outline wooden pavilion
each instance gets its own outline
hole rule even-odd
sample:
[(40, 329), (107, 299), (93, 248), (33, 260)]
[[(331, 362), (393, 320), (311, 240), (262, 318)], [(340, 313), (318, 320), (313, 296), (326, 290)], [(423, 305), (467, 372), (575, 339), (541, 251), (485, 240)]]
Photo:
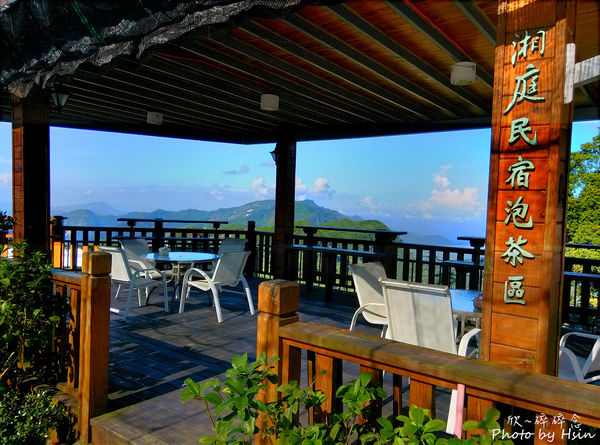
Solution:
[[(284, 247), (293, 231), (296, 141), (492, 127), (483, 317), (483, 359), (548, 374), (556, 373), (565, 225), (565, 209), (572, 120), (598, 119), (600, 99), (600, 5), (594, 0), (406, 1), (233, 0), (176, 2), (148, 1), (142, 7), (123, 2), (100, 6), (89, 0), (69, 2), (7, 0), (0, 3), (2, 59), (0, 111), (4, 120), (13, 122), (13, 213), (19, 222), (14, 238), (28, 239), (35, 248), (49, 249), (49, 125), (248, 144), (274, 142), (277, 159), (275, 246), (273, 262), (277, 276), (284, 276)], [(466, 72), (475, 67), (475, 78), (469, 86), (450, 84), (452, 65), (466, 61)], [(260, 103), (278, 97), (278, 106)]]

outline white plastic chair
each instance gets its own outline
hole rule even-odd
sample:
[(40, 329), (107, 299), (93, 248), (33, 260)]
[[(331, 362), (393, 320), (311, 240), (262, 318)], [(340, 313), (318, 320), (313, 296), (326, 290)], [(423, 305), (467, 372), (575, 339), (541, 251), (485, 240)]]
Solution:
[[(219, 247), (217, 254), (220, 256), (225, 253), (240, 252), (244, 252), (247, 241), (248, 240), (240, 238), (236, 238), (226, 237), (228, 238), (223, 238)], [(215, 269), (218, 259), (212, 262), (210, 269)]]
[(165, 277), (169, 283), (173, 278), (173, 270), (158, 270), (154, 261), (148, 259), (143, 256), (151, 252), (147, 240), (143, 239), (120, 239), (121, 246), (125, 253), (128, 260), (134, 269), (143, 268), (148, 272), (150, 278), (157, 280)]
[[(180, 303), (179, 313), (183, 313), (185, 302), (192, 287), (205, 291), (211, 290), (216, 311), (217, 319), (220, 324), (223, 320), (219, 297), (219, 293), (224, 286), (235, 287), (241, 282), (246, 295), (251, 315), (255, 313), (251, 292), (247, 282), (243, 275), (244, 267), (250, 253), (248, 250), (243, 252), (236, 252), (224, 253), (218, 260), (214, 270), (206, 272), (200, 269), (194, 268), (189, 269), (185, 274), (183, 280), (182, 297)], [(230, 292), (243, 294), (243, 292), (238, 292), (229, 290)]]
[(380, 278), (386, 278), (385, 270), (382, 264), (378, 262), (369, 262), (360, 264), (352, 264), (348, 266), (351, 272), (357, 297), (359, 302), (359, 307), (355, 312), (352, 318), (349, 330), (352, 331), (355, 327), (359, 315), (362, 315), (369, 324), (382, 325), (381, 337), (385, 337), (388, 326), (388, 324), (382, 290), (382, 287), (379, 281)]
[[(151, 288), (160, 285), (158, 281), (150, 277), (150, 273), (156, 269), (146, 269), (139, 263), (135, 260), (128, 260), (127, 256), (122, 248), (109, 246), (99, 246), (99, 250), (111, 254), (111, 279), (119, 284), (115, 296), (116, 299), (123, 284), (128, 284), (128, 293), (126, 305), (123, 318), (127, 318), (130, 306), (130, 301), (134, 290), (138, 290), (138, 306), (142, 305), (141, 289), (145, 289), (145, 304), (148, 303)], [(164, 311), (168, 312), (167, 284), (164, 276), (162, 276), (163, 291), (164, 297)], [(111, 307), (111, 312), (117, 313), (121, 313), (122, 311)], [(132, 262), (136, 267), (132, 267)]]
[[(473, 329), (463, 336), (457, 349), (456, 340), (456, 329), (452, 309), (450, 294), (447, 286), (432, 285), (389, 279), (380, 279), (388, 322), (388, 333), (387, 337), (393, 340), (462, 356), (472, 356), (476, 354), (476, 350), (467, 355), (469, 341), (475, 336), (480, 334), (480, 329)], [(451, 434), (455, 431), (456, 410), (457, 402), (456, 390), (452, 390), (446, 431)]]
[[(559, 377), (575, 380), (584, 383), (591, 383), (600, 380), (600, 374), (590, 377), (585, 378), (589, 374), (596, 371), (600, 371), (600, 336), (593, 334), (581, 332), (570, 332), (562, 336), (559, 345)], [(575, 354), (572, 350), (568, 348), (567, 340), (570, 339), (576, 341), (576, 337), (584, 338), (594, 341), (591, 349), (587, 357), (581, 357)]]

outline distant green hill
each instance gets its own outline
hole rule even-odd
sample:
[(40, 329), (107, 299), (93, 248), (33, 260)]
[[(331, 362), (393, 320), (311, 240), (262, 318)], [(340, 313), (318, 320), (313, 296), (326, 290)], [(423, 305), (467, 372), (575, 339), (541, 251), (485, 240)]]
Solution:
[[(61, 216), (67, 217), (66, 225), (77, 226), (119, 226), (124, 227), (125, 223), (116, 221), (120, 218), (136, 218), (151, 219), (155, 218), (185, 220), (228, 221), (230, 223), (225, 227), (238, 228), (247, 228), (247, 222), (251, 220), (256, 222), (256, 226), (263, 228), (274, 226), (274, 212), (275, 204), (273, 200), (264, 200), (249, 203), (236, 207), (218, 209), (213, 211), (206, 211), (194, 209), (189, 209), (177, 211), (170, 211), (159, 209), (152, 212), (132, 212), (119, 215), (99, 215), (88, 209), (80, 209), (61, 212)], [(322, 225), (329, 222), (343, 220), (349, 218), (339, 212), (319, 206), (312, 200), (296, 201), (295, 206), (296, 220), (305, 222), (314, 225)], [(139, 223), (138, 227), (150, 227), (153, 223)]]

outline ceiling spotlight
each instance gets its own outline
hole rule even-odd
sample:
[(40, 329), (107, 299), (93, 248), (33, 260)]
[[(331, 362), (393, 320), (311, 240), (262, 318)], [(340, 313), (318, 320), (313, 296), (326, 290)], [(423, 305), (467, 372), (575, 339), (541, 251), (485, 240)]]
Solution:
[(279, 96), (274, 94), (261, 94), (261, 101), (260, 106), (261, 110), (266, 111), (278, 111), (279, 107)]
[(472, 62), (458, 62), (451, 66), (451, 85), (466, 86), (471, 84), (474, 82), (476, 74), (476, 64)]

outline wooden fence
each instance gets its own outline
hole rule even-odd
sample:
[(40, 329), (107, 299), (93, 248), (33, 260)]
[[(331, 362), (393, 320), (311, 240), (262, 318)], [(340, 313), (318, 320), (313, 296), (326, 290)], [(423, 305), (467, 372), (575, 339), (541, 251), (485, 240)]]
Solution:
[[(307, 351), (309, 381), (315, 376), (315, 388), (324, 392), (328, 399), (319, 412), (312, 413), (315, 421), (322, 421), (338, 408), (333, 402), (335, 393), (340, 384), (343, 361), (358, 363), (361, 371), (371, 372), (381, 382), (381, 371), (392, 372), (394, 384), (393, 396), (395, 413), (399, 412), (402, 403), (401, 376), (410, 377), (410, 404), (429, 409), (435, 414), (435, 386), (456, 389), (458, 383), (465, 385), (466, 403), (466, 419), (481, 420), (485, 409), (495, 403), (501, 403), (527, 410), (539, 415), (563, 417), (567, 420), (576, 419), (578, 423), (600, 427), (600, 388), (567, 380), (491, 363), (470, 359), (345, 330), (312, 323), (303, 323), (298, 320), (299, 292), (297, 283), (276, 280), (260, 283), (258, 307), (260, 312), (257, 322), (257, 356), (261, 353), (279, 357), (278, 372), (281, 382), (300, 381), (301, 350)], [(536, 437), (535, 443), (566, 444), (567, 423), (560, 425), (548, 420), (546, 428), (539, 424), (529, 426)], [(277, 396), (277, 385), (270, 385), (261, 395), (263, 401), (275, 401)], [(550, 434), (556, 432), (554, 440), (541, 440), (542, 433)], [(255, 438), (256, 443), (269, 443), (260, 438), (260, 432)]]
[[(288, 255), (288, 278), (307, 285), (330, 286), (342, 291), (353, 291), (352, 278), (347, 265), (365, 260), (357, 251), (374, 253), (385, 251), (387, 260), (386, 269), (390, 276), (409, 281), (448, 285), (452, 288), (467, 288), (481, 290), (483, 282), (482, 264), (474, 264), (474, 249), (470, 247), (444, 246), (406, 243), (398, 241), (381, 246), (375, 240), (351, 239), (317, 236), (313, 234), (295, 234), (291, 240), (294, 245), (313, 246), (331, 249), (327, 251), (290, 251)], [(117, 245), (119, 236), (170, 238), (189, 238), (199, 240), (183, 245), (184, 241), (169, 240), (173, 249), (183, 249), (187, 247), (197, 250), (214, 251), (218, 248), (218, 239), (224, 237), (248, 238), (247, 249), (252, 252), (246, 267), (246, 276), (255, 275), (262, 278), (273, 278), (271, 267), (271, 257), (273, 250), (273, 232), (256, 231), (254, 221), (249, 221), (247, 230), (229, 230), (222, 226), (210, 228), (185, 228), (165, 227), (161, 222), (160, 227), (104, 227), (64, 226), (62, 217), (57, 217), (52, 227), (54, 266), (74, 270), (79, 270), (81, 253), (94, 249), (95, 245)], [(600, 329), (600, 316), (597, 304), (597, 299), (600, 283), (600, 261), (566, 257), (565, 264), (564, 295), (568, 296), (563, 299), (562, 321), (576, 327)], [(163, 245), (155, 243), (152, 247), (155, 251)]]
[(59, 344), (64, 345), (62, 350), (68, 363), (66, 382), (59, 384), (59, 389), (76, 400), (77, 427), (80, 432), (80, 443), (88, 443), (90, 437), (89, 420), (105, 412), (108, 392), (109, 329), (110, 323), (110, 291), (111, 285), (110, 272), (111, 258), (108, 253), (86, 253), (83, 256), (82, 272), (67, 271), (56, 269), (52, 269), (52, 279), (57, 293), (62, 296), (69, 306), (68, 319), (62, 325), (64, 329), (59, 335)]

